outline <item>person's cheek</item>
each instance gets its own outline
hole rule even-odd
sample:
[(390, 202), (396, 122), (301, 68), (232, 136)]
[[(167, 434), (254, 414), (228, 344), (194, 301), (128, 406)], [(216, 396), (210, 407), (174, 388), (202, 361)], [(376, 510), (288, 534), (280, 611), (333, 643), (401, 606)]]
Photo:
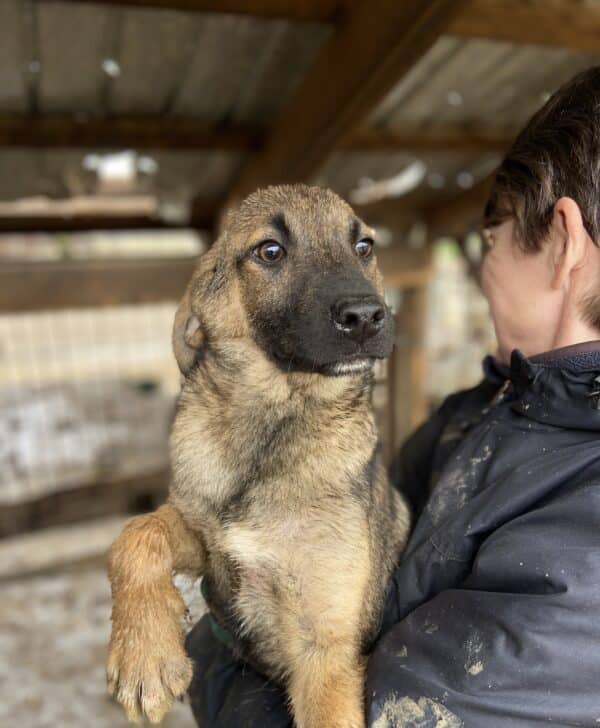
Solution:
[(505, 292), (502, 282), (502, 261), (497, 260), (496, 251), (492, 250), (486, 256), (482, 264), (480, 272), (480, 284), (489, 306), (491, 318), (494, 326), (498, 347), (497, 354), (502, 361), (507, 359), (510, 348), (510, 337), (509, 333), (510, 327), (506, 309)]
[(497, 289), (497, 285), (495, 273), (496, 263), (494, 259), (493, 252), (489, 252), (483, 261), (480, 272), (480, 283), (482, 291), (488, 302), (491, 309), (493, 309), (495, 300), (495, 294)]

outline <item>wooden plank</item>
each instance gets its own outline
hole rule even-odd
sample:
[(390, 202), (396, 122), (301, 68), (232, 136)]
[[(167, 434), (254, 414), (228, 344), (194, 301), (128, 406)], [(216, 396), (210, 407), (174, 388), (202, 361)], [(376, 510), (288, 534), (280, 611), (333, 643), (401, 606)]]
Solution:
[(131, 148), (135, 149), (192, 150), (218, 149), (223, 150), (252, 150), (260, 147), (263, 137), (262, 132), (254, 128), (235, 127), (208, 128), (196, 119), (167, 119), (156, 117), (124, 117), (112, 119), (90, 119), (80, 121), (72, 117), (59, 115), (33, 118), (6, 117), (0, 119), (0, 147), (98, 149), (114, 149)]
[(491, 40), (565, 48), (575, 51), (598, 54), (600, 50), (600, 4), (595, 0), (587, 1), (573, 0), (484, 0), (470, 0), (470, 4), (454, 20), (448, 29), (449, 33), (470, 38), (485, 38)]
[(86, 523), (49, 529), (0, 541), (0, 581), (30, 576), (63, 568), (85, 561), (104, 558), (113, 540), (118, 536), (128, 519), (121, 516), (117, 516)]
[[(17, 204), (0, 202), (0, 232), (1, 233), (41, 232), (66, 232), (104, 230), (178, 229), (184, 228), (203, 229), (212, 229), (215, 217), (215, 206), (213, 202), (202, 199), (196, 199), (190, 212), (189, 219), (181, 222), (166, 221), (159, 217), (157, 211), (146, 211), (143, 207), (143, 202), (135, 209), (132, 200), (100, 198), (94, 200), (90, 197), (90, 204), (86, 210), (87, 198), (83, 199), (81, 209), (78, 209), (78, 198), (69, 198), (46, 205), (48, 211), (26, 210)], [(129, 203), (124, 205), (118, 203), (124, 201)]]
[(333, 22), (340, 11), (348, 0), (341, 2), (337, 0), (64, 0), (70, 2), (132, 8), (152, 8), (166, 10), (176, 10), (184, 12), (217, 13), (250, 16), (265, 19), (286, 19), (292, 21), (319, 22)]
[(233, 204), (258, 187), (268, 184), (307, 180), (315, 173), (337, 145), (370, 114), (377, 104), (446, 30), (450, 21), (465, 4), (465, 0), (432, 0), (427, 3), (392, 3), (387, 0), (363, 0), (352, 5), (352, 10), (343, 24), (326, 44), (296, 93), (273, 128), (264, 150), (246, 166), (230, 193), (227, 203)]
[[(75, 307), (157, 302), (171, 300), (179, 300), (191, 276), (197, 258), (172, 258), (78, 261), (55, 263), (25, 263), (17, 264), (5, 263), (0, 266), (0, 312), (30, 311)], [(381, 249), (376, 253), (387, 285), (406, 287), (425, 284), (430, 278), (430, 268), (428, 264), (415, 264), (399, 251)]]
[(79, 522), (83, 520), (151, 510), (163, 502), (166, 496), (170, 475), (167, 470), (123, 480), (103, 481), (77, 488), (50, 493), (38, 499), (18, 503), (0, 504), (0, 540), (6, 538), (27, 532)]
[(0, 264), (0, 312), (13, 312), (124, 304), (176, 301), (180, 299), (193, 271), (196, 258), (170, 258), (80, 261), (53, 263)]

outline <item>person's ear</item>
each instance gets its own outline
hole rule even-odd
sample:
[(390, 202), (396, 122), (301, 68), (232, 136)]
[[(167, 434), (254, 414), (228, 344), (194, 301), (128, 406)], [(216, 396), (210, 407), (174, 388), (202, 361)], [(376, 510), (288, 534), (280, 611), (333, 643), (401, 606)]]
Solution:
[(173, 350), (178, 365), (182, 374), (186, 375), (193, 367), (202, 348), (204, 337), (199, 317), (192, 310), (192, 281), (185, 293), (175, 315), (172, 337)]
[(553, 288), (560, 289), (567, 285), (571, 274), (583, 265), (591, 238), (585, 228), (579, 206), (572, 198), (562, 197), (555, 203), (551, 225), (551, 239), (553, 243), (553, 259), (554, 271), (552, 283)]

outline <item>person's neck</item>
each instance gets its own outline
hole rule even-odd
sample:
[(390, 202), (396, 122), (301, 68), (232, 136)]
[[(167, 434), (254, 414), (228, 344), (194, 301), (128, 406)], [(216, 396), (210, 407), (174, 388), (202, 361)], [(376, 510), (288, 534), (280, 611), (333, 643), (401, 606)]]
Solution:
[(577, 314), (568, 313), (563, 316), (552, 340), (550, 344), (549, 350), (567, 347), (600, 339), (600, 331), (582, 318), (577, 311)]
[(561, 326), (557, 327), (556, 331), (544, 337), (539, 337), (536, 341), (516, 342), (504, 350), (500, 347), (495, 357), (504, 364), (510, 364), (512, 352), (516, 349), (529, 358), (558, 349), (594, 341), (600, 340), (600, 330), (577, 318), (571, 321), (563, 321)]

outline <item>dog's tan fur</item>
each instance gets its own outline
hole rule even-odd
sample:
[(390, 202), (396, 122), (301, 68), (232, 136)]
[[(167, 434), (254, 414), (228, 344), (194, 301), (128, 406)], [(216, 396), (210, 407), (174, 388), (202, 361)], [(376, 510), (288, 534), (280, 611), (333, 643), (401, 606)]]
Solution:
[[(260, 312), (279, 306), (294, 269), (281, 273), (279, 283), (265, 285), (264, 270), (240, 257), (244, 250), (274, 233), (268, 220), (282, 211), (295, 236), (302, 239), (319, 267), (348, 265), (340, 229), (347, 230), (354, 213), (332, 192), (315, 188), (285, 187), (263, 190), (250, 197), (226, 222), (225, 230), (211, 250), (203, 256), (177, 313), (174, 330), (174, 350), (185, 377), (171, 438), (173, 480), (168, 503), (153, 514), (133, 519), (112, 547), (108, 564), (113, 593), (113, 625), (108, 664), (109, 687), (133, 720), (143, 715), (158, 722), (191, 680), (191, 663), (184, 650), (181, 623), (184, 606), (172, 582), (172, 570), (204, 575), (210, 585), (208, 602), (217, 619), (237, 635), (241, 656), (286, 686), (298, 728), (363, 728), (363, 669), (365, 648), (375, 635), (385, 585), (407, 537), (408, 517), (404, 502), (388, 483), (380, 458), (371, 403), (372, 373), (332, 377), (304, 371), (287, 371), (265, 354), (253, 333), (252, 322)], [(380, 293), (383, 285), (374, 261), (364, 268), (366, 277)]]

